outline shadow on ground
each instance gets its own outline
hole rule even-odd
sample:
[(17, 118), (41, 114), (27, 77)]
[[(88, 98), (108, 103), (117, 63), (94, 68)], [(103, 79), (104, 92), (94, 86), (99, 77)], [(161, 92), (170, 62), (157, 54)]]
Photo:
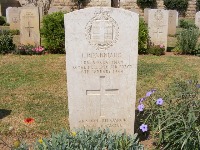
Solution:
[(0, 119), (2, 119), (7, 116), (11, 114), (11, 110), (1, 109), (0, 110)]

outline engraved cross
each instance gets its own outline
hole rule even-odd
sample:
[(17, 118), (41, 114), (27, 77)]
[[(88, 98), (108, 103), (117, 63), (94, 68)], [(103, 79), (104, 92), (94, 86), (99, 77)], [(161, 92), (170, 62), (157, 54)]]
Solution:
[(100, 96), (100, 116), (102, 115), (101, 112), (101, 102), (104, 96), (110, 96), (117, 95), (119, 93), (119, 89), (106, 89), (105, 86), (105, 76), (100, 76), (100, 89), (98, 90), (86, 90), (86, 95), (91, 96)]
[(30, 21), (28, 21), (28, 27), (24, 27), (27, 28), (29, 33), (29, 37), (32, 37), (30, 36), (31, 34), (31, 28), (35, 28), (30, 26)]
[(157, 39), (159, 39), (160, 38), (159, 33), (161, 35), (163, 32), (159, 30), (159, 28), (156, 29), (158, 30), (152, 33), (157, 34)]

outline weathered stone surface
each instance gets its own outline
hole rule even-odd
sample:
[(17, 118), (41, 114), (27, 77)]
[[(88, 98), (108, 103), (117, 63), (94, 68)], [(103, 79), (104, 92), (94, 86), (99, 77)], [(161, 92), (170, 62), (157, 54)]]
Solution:
[(198, 11), (195, 16), (195, 24), (198, 28), (199, 27), (200, 30), (200, 11)]
[(144, 11), (144, 20), (148, 25), (148, 11), (151, 9), (149, 8), (145, 8)]
[(13, 30), (20, 30), (20, 15), (21, 7), (16, 8), (18, 7), (11, 7), (13, 8), (9, 9), (8, 16), (10, 20), (10, 29)]
[(6, 10), (6, 22), (9, 23), (10, 23), (10, 19), (11, 21), (9, 14), (9, 12), (12, 7), (8, 7)]
[(166, 50), (167, 48), (167, 44), (168, 28), (168, 12), (167, 10), (159, 9), (151, 9), (150, 11), (149, 9), (148, 24), (149, 30), (149, 34), (151, 42), (155, 44), (156, 45), (164, 45)]
[(169, 10), (169, 14), (168, 27), (168, 35), (175, 35), (176, 33), (177, 15), (178, 12), (175, 10)]
[(84, 127), (88, 129), (107, 128), (107, 127), (114, 131), (125, 130), (129, 133), (134, 133), (135, 104), (136, 96), (137, 65), (138, 49), (138, 40), (139, 18), (138, 14), (123, 9), (104, 7), (94, 7), (80, 10), (65, 14), (65, 35), (67, 74), (68, 97), (69, 115), (69, 120), (71, 129)]
[(40, 34), (39, 29), (40, 29), (39, 12), (39, 8), (37, 7), (24, 7), (21, 9), (20, 18), (20, 43), (25, 45), (29, 44), (34, 45), (40, 45)]
[(55, 12), (58, 12), (63, 11), (58, 7), (52, 7), (48, 10), (48, 14), (51, 14)]

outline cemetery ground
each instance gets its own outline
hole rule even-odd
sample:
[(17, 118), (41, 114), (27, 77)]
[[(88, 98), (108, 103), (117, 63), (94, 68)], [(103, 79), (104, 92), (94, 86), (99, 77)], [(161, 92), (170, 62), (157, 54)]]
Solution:
[[(53, 55), (48, 55), (34, 56), (8, 55), (0, 55), (0, 92), (0, 138), (10, 145), (13, 145), (13, 142), (18, 139), (29, 142), (27, 143), (33, 142), (37, 139), (50, 136), (52, 132), (57, 132), (63, 129), (69, 129), (68, 116), (68, 111), (66, 87), (66, 80), (65, 55)], [(167, 90), (168, 84), (177, 79), (188, 80), (195, 76), (200, 77), (200, 71), (199, 67), (200, 61), (200, 57), (188, 56), (177, 56), (165, 55), (160, 57), (148, 55), (140, 55), (138, 62), (137, 93), (136, 107), (138, 103), (138, 100), (144, 96), (149, 89), (156, 89), (159, 91), (163, 91)], [(24, 121), (25, 118), (33, 118), (34, 122), (30, 124), (26, 124)], [(2, 149), (2, 141), (0, 141), (0, 146)], [(150, 143), (146, 143), (151, 145), (151, 139)]]

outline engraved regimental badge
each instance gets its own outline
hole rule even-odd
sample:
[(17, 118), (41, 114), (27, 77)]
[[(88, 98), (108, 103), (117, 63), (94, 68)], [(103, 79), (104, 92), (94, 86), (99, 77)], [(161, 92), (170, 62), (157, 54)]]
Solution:
[(157, 10), (154, 15), (155, 19), (158, 21), (162, 20), (163, 18), (163, 14), (162, 10)]
[(107, 13), (109, 12), (100, 12), (102, 13), (98, 13), (87, 23), (86, 28), (86, 37), (90, 44), (90, 45), (94, 46), (97, 50), (105, 50), (112, 46), (113, 46), (113, 44), (117, 42), (119, 35), (119, 28), (117, 22)]

